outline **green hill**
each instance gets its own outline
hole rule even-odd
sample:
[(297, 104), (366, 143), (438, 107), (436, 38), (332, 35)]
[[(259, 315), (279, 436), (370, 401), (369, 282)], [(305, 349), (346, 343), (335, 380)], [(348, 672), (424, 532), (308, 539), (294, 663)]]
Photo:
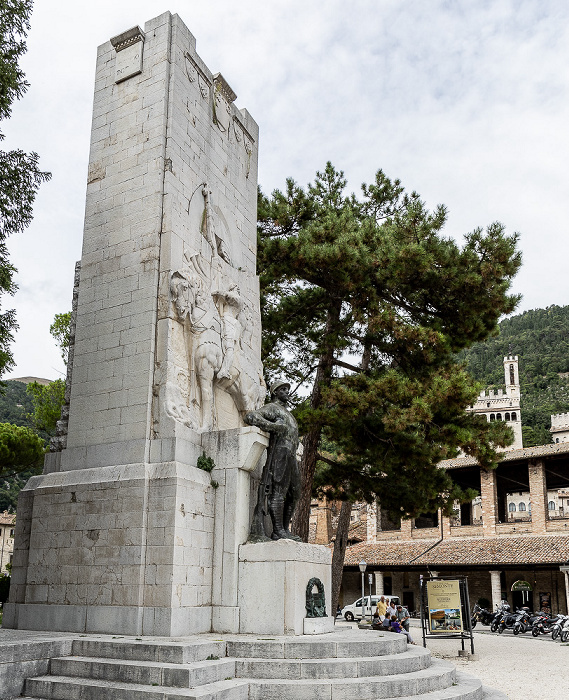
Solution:
[[(34, 428), (28, 417), (33, 411), (32, 396), (26, 392), (27, 385), (23, 382), (9, 380), (2, 383), (2, 393), (0, 393), (0, 423), (10, 423), (20, 426)], [(0, 479), (0, 512), (6, 511), (15, 512), (19, 492), (31, 476), (38, 472), (34, 470), (28, 470), (12, 477)], [(47, 434), (40, 434), (44, 439), (48, 439)]]
[(498, 335), (461, 353), (460, 357), (466, 361), (468, 369), (474, 378), (485, 386), (503, 387), (504, 381), (502, 358), (510, 352), (519, 357), (519, 372), (522, 398), (521, 402), (524, 446), (528, 446), (551, 443), (550, 429), (550, 415), (569, 411), (569, 306), (551, 306), (545, 309), (530, 310), (503, 320), (500, 324)]

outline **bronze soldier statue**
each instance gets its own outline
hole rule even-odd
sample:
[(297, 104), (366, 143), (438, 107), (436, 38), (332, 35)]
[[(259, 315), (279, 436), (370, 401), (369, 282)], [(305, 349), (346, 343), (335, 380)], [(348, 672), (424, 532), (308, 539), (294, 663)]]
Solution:
[(258, 427), (271, 434), (267, 456), (259, 489), (258, 499), (253, 518), (249, 541), (265, 541), (269, 539), (266, 535), (263, 521), (265, 499), (268, 505), (268, 510), (273, 526), (272, 539), (291, 539), (300, 541), (299, 537), (291, 533), (289, 529), (294, 509), (300, 494), (300, 476), (296, 455), (299, 443), (298, 426), (294, 417), (286, 407), (289, 399), (290, 383), (280, 381), (273, 384), (271, 388), (271, 402), (257, 410), (248, 412), (245, 417), (245, 422)]

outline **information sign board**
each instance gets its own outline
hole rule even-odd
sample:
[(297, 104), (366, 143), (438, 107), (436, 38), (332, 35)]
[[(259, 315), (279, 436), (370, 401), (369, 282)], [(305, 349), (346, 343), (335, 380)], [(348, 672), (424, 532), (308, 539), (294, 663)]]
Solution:
[(427, 600), (429, 632), (434, 633), (463, 632), (462, 607), (459, 580), (452, 580), (439, 579), (427, 581)]

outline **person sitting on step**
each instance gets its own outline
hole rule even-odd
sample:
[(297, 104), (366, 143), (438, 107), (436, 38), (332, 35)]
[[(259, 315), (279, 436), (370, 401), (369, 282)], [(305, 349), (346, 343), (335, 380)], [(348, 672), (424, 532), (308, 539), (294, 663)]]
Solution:
[(390, 625), (392, 631), (398, 633), (405, 634), (407, 638), (407, 642), (410, 644), (415, 645), (415, 643), (412, 639), (410, 632), (403, 629), (399, 620), (398, 620), (396, 615), (392, 615)]

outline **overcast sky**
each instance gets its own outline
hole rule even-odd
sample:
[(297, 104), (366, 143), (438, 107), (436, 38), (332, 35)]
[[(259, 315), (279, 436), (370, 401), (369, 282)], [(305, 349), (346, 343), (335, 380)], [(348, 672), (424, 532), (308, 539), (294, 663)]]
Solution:
[(42, 167), (54, 175), (38, 195), (32, 227), (9, 240), (12, 261), (18, 269), (19, 292), (3, 306), (15, 307), (20, 327), (13, 347), (17, 364), (11, 375), (56, 378), (65, 371), (48, 328), (55, 314), (70, 309), (74, 262), (80, 259), (96, 47), (121, 32), (168, 10), (178, 13), (196, 37), (198, 53), (213, 72), (220, 71), (237, 94), (236, 106), (247, 108), (260, 126), (259, 181), (266, 192), (283, 186), (286, 176), (306, 185), (329, 159), (347, 175), (350, 190), (358, 191), (363, 181), (370, 182), (379, 168), (420, 194), (431, 207), (443, 202), (449, 209), (448, 235), (460, 238), (464, 233), (497, 220), (520, 234), (524, 265), (515, 282), (515, 291), (524, 294), (519, 310), (568, 304), (569, 114), (569, 3), (563, 0), (257, 0), (189, 2), (179, 0), (169, 6), (162, 0), (99, 0), (87, 3), (68, 0), (37, 0), (23, 66), (31, 87), (3, 127), (7, 137), (2, 147), (38, 151)]

